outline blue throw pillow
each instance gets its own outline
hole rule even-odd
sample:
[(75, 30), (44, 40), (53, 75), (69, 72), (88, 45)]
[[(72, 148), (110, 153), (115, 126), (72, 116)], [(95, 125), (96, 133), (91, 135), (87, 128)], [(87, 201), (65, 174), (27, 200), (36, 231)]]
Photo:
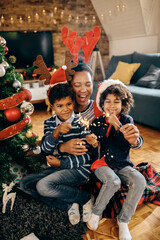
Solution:
[(136, 71), (131, 80), (131, 83), (134, 83), (146, 74), (149, 69), (151, 65), (155, 65), (155, 66), (160, 68), (160, 55), (159, 53), (147, 54), (135, 52), (133, 54), (133, 63), (141, 63), (141, 64), (140, 68)]
[(134, 54), (129, 54), (125, 55), (115, 56), (114, 55), (112, 56), (107, 69), (106, 72), (106, 79), (110, 78), (110, 77), (115, 71), (119, 61), (125, 62), (128, 63), (132, 63), (132, 55)]
[(151, 65), (149, 69), (146, 74), (137, 81), (135, 85), (138, 86), (150, 88), (158, 88), (159, 85), (160, 87), (160, 68), (156, 67), (155, 65)]

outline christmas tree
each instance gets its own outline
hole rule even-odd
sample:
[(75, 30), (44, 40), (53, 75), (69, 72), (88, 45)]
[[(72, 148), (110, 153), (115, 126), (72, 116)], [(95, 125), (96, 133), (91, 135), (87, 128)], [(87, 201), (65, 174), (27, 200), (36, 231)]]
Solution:
[(18, 185), (21, 177), (25, 174), (33, 172), (38, 172), (42, 170), (42, 166), (44, 161), (44, 157), (40, 153), (40, 147), (38, 144), (38, 137), (32, 131), (31, 117), (29, 116), (34, 112), (34, 108), (30, 101), (32, 96), (29, 90), (23, 88), (23, 75), (15, 71), (15, 67), (13, 65), (16, 59), (16, 56), (9, 56), (7, 59), (8, 53), (8, 49), (4, 38), (0, 37), (0, 167), (1, 171), (0, 184), (0, 197), (2, 194), (2, 184), (4, 183), (8, 184), (8, 183), (12, 182)]

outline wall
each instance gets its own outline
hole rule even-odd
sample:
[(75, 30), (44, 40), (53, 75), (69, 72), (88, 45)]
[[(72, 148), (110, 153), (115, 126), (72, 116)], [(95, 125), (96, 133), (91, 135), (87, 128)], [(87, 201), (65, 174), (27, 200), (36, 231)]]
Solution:
[[(108, 37), (109, 38), (110, 48), (109, 50), (110, 56), (115, 55), (119, 55), (134, 52), (132, 51), (137, 51), (145, 53), (149, 53), (160, 52), (160, 29), (159, 25), (160, 19), (160, 0), (126, 0), (122, 1), (100, 0), (92, 0), (93, 5)], [(125, 3), (125, 8), (123, 9), (121, 4), (119, 12), (115, 9), (117, 5), (122, 2)]]
[[(101, 36), (97, 46), (99, 49), (102, 57), (104, 68), (106, 68), (108, 64), (109, 58), (109, 43), (108, 38), (90, 0), (83, 0), (79, 1), (71, 0), (61, 0), (63, 1), (55, 0), (17, 0), (15, 1), (11, 0), (0, 2), (0, 17), (3, 17), (4, 23), (1, 19), (0, 27), (0, 31), (53, 31), (53, 41), (54, 55), (55, 65), (60, 66), (64, 65), (64, 58), (65, 52), (67, 48), (62, 41), (61, 36), (61, 30), (63, 26), (66, 26), (74, 31), (77, 31), (77, 35), (83, 36), (85, 33), (85, 31), (93, 30), (97, 24), (101, 29)], [(103, 78), (100, 69), (99, 63), (97, 60), (97, 69), (95, 77), (95, 80), (99, 80)], [(13, 18), (13, 24), (11, 24), (11, 18)], [(35, 17), (38, 12), (38, 19)], [(46, 11), (42, 13), (43, 9)], [(55, 11), (55, 7), (58, 9)]]

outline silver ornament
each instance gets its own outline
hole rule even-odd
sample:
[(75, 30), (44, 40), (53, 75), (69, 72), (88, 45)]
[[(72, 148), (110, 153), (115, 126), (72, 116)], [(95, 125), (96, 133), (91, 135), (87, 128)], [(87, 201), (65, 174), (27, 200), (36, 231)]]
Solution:
[(8, 62), (4, 61), (1, 63), (5, 69), (9, 68), (9, 66)]
[(21, 87), (21, 82), (15, 79), (12, 86), (17, 89), (20, 89)]
[(28, 102), (23, 102), (20, 107), (21, 111), (22, 112), (26, 114), (27, 114), (31, 115), (34, 111), (34, 107), (32, 103)]
[(36, 147), (33, 151), (33, 153), (37, 155), (41, 153), (41, 147), (40, 146), (36, 146)]
[(22, 148), (24, 151), (28, 151), (29, 150), (29, 146), (30, 145), (26, 144), (22, 146)]
[(4, 76), (6, 71), (5, 70), (5, 69), (1, 63), (0, 65), (0, 77), (3, 77)]
[(2, 37), (0, 35), (0, 45), (5, 46), (6, 46), (6, 40)]

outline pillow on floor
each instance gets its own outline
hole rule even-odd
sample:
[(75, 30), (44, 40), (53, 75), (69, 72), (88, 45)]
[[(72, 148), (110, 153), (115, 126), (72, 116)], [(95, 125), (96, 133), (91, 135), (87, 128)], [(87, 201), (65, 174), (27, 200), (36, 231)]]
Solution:
[(115, 80), (118, 79), (124, 83), (124, 84), (129, 85), (130, 83), (130, 81), (133, 75), (137, 70), (140, 66), (142, 64), (138, 63), (135, 63), (131, 64), (119, 61), (115, 72), (110, 76), (110, 78)]
[(160, 68), (156, 67), (155, 65), (151, 65), (149, 69), (146, 74), (137, 81), (135, 85), (138, 86), (150, 88), (160, 88), (158, 87), (160, 84)]

